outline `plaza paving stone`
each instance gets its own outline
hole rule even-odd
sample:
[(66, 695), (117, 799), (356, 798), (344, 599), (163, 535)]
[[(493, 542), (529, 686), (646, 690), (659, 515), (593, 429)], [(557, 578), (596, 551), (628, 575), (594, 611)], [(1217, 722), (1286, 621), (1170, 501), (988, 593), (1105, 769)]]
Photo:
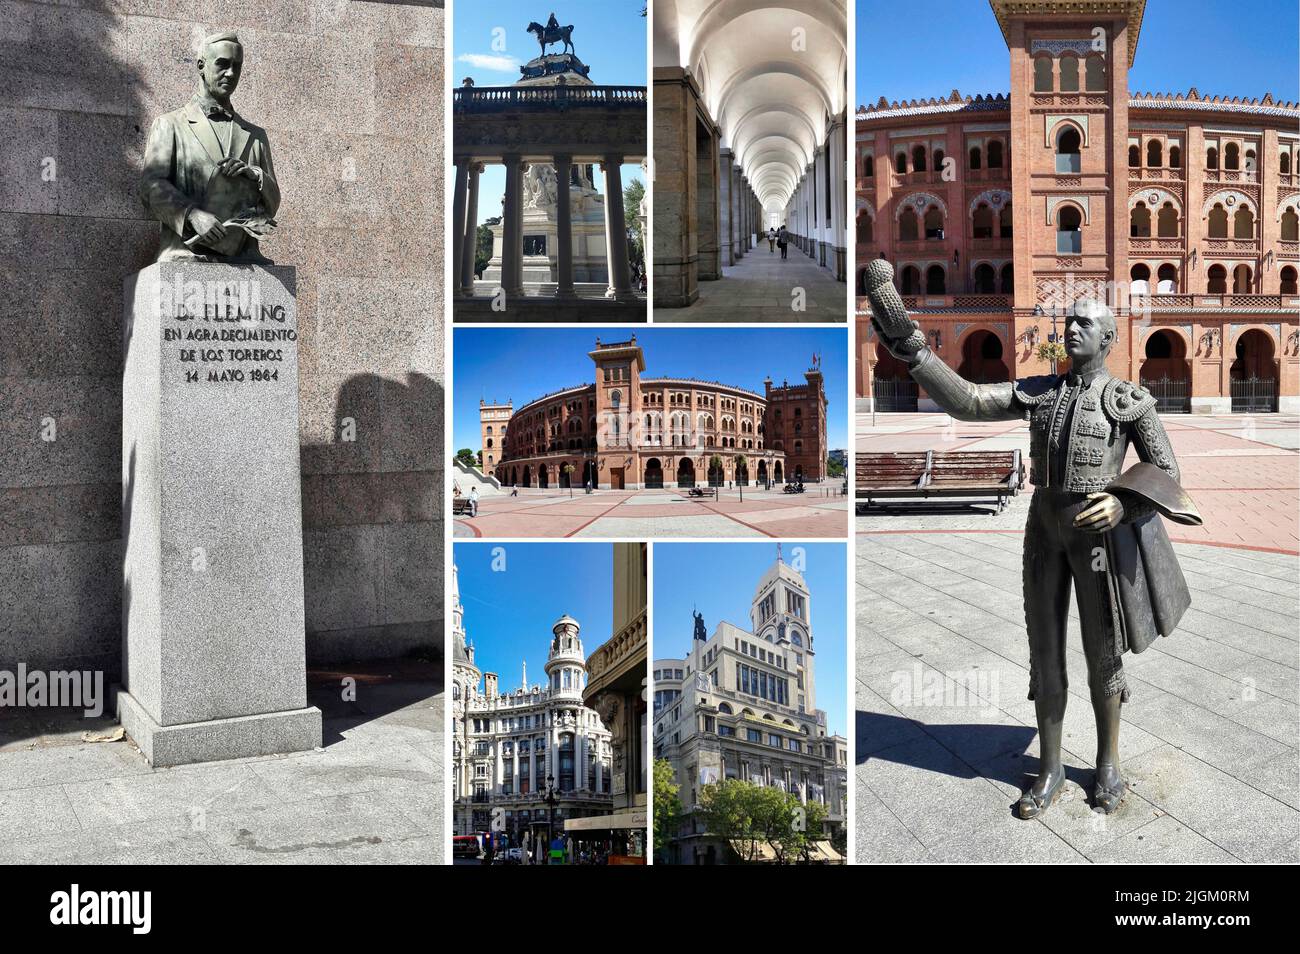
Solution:
[(492, 495), (481, 498), (478, 516), (455, 518), (454, 536), (482, 538), (585, 537), (622, 539), (767, 537), (842, 538), (847, 534), (847, 499), (839, 494), (839, 480), (821, 486), (811, 484), (803, 495), (790, 495), (747, 488), (743, 492), (722, 487), (718, 498), (693, 499), (674, 489), (630, 491), (600, 490), (587, 495), (577, 490), (571, 500), (567, 489), (520, 488), (518, 497)]
[[(153, 864), (275, 864), (440, 863), (445, 854), (442, 787), (444, 736), (441, 665), (400, 662), (309, 674), (309, 702), (323, 709), (325, 747), (309, 752), (152, 769), (131, 742), (83, 742), (81, 732), (103, 733), (114, 726), (113, 719), (82, 720), (72, 713), (12, 712), (0, 719), (0, 863)], [(339, 681), (344, 674), (357, 676), (357, 701), (342, 701)]]
[[(1015, 802), (1039, 769), (1033, 704), (1026, 700), (1028, 673), (1020, 574), (1022, 531), (1030, 494), (1024, 492), (1003, 512), (872, 512), (856, 517), (856, 849), (858, 861), (1300, 862), (1300, 548), (1297, 544), (1297, 420), (1293, 417), (1165, 417), (1186, 485), (1206, 520), (1202, 529), (1168, 525), (1194, 600), (1178, 629), (1138, 656), (1124, 657), (1133, 697), (1124, 708), (1120, 757), (1131, 788), (1116, 814), (1106, 817), (1091, 811), (1095, 736), (1075, 606), (1070, 607), (1066, 661), (1071, 693), (1063, 733), (1068, 779), (1054, 808), (1032, 822), (1015, 817)], [(1023, 423), (954, 424), (943, 415), (878, 415), (857, 415), (858, 447), (880, 450), (1028, 445)], [(950, 690), (936, 698), (911, 698), (898, 687), (914, 685), (917, 671)]]
[[(845, 323), (849, 305), (846, 284), (835, 279), (833, 273), (819, 266), (810, 258), (791, 246), (786, 260), (780, 260), (779, 250), (770, 254), (764, 241), (733, 266), (724, 266), (722, 280), (698, 282), (699, 299), (687, 308), (655, 308), (652, 319), (656, 323)], [(796, 311), (793, 307), (795, 289), (803, 289), (804, 310)]]

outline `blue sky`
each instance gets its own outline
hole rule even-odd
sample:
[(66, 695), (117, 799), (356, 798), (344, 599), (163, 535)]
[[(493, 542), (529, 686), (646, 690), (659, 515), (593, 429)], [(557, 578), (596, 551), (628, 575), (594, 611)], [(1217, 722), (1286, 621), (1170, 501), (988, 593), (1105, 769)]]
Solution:
[[(1275, 99), (1300, 100), (1297, 63), (1300, 58), (1299, 25), (1296, 0), (1251, 0), (1247, 3), (1210, 0), (1148, 0), (1129, 84), (1132, 92), (1183, 92), (1194, 85), (1202, 95), (1261, 97), (1271, 91)], [(924, 28), (918, 32), (917, 9), (882, 0), (859, 0), (857, 7), (857, 84), (854, 105), (873, 105), (883, 94), (889, 101), (946, 96), (956, 87), (963, 95), (1009, 93), (1009, 59), (1005, 43), (989, 5), (981, 0), (928, 0), (924, 4)]]
[[(552, 11), (561, 25), (574, 25), (572, 40), (577, 57), (590, 68), (589, 78), (598, 85), (647, 86), (647, 18), (640, 16), (643, 0), (608, 0), (600, 3), (551, 1), (543, 3), (508, 0), (482, 0), (454, 5), (452, 85), (459, 87), (465, 77), (473, 77), (477, 86), (511, 85), (520, 78), (519, 67), (541, 54), (535, 35), (525, 30), (530, 22), (544, 23)], [(498, 165), (489, 165), (480, 177), (479, 223), (501, 214), (501, 199), (504, 193), (504, 169)], [(637, 164), (628, 164), (620, 168), (624, 187), (634, 178), (647, 181)], [(597, 168), (595, 178), (597, 190), (604, 194), (603, 176)], [(548, 53), (563, 52), (562, 44), (549, 47)]]
[(545, 682), (544, 668), (553, 623), (567, 613), (580, 623), (584, 651), (588, 656), (609, 638), (612, 621), (612, 544), (570, 543), (455, 543), (454, 550), (467, 638), (476, 648), (476, 664), (481, 671), (498, 673), (500, 689), (511, 692), (521, 685), (522, 665), (526, 660), (530, 685)]
[[(684, 658), (690, 650), (693, 633), (693, 608), (703, 615), (710, 637), (721, 620), (749, 631), (749, 609), (757, 583), (776, 560), (776, 542), (697, 544), (655, 543), (653, 549), (653, 634), (655, 658)], [(799, 548), (804, 548), (804, 575), (811, 597), (811, 622), (816, 650), (817, 707), (827, 711), (828, 731), (847, 735), (846, 560), (844, 544), (807, 544), (785, 541), (781, 545), (785, 562), (793, 562)]]
[(678, 376), (711, 380), (763, 393), (765, 376), (771, 375), (774, 385), (803, 382), (813, 354), (821, 354), (827, 400), (827, 434), (829, 450), (847, 448), (846, 334), (843, 328), (639, 328), (633, 332), (626, 328), (516, 328), (458, 327), (453, 332), (453, 449), (479, 449), (479, 401), (513, 401), (515, 409), (543, 394), (594, 381), (594, 364), (588, 356), (598, 337), (606, 341), (621, 341), (635, 333), (645, 355), (647, 377)]

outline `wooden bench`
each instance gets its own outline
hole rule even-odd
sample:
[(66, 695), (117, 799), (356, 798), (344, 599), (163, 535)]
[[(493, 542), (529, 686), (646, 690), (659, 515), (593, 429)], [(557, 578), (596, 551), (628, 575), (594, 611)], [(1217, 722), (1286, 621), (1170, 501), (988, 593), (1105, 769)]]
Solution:
[(860, 506), (869, 507), (877, 500), (930, 500), (955, 497), (972, 498), (971, 504), (988, 497), (996, 500), (998, 513), (1003, 510), (1008, 499), (1018, 493), (1024, 482), (1024, 468), (1019, 450), (977, 451), (860, 453), (855, 456), (855, 496)]
[(468, 516), (470, 513), (470, 501), (468, 497), (457, 497), (453, 496), (451, 508), (452, 516)]

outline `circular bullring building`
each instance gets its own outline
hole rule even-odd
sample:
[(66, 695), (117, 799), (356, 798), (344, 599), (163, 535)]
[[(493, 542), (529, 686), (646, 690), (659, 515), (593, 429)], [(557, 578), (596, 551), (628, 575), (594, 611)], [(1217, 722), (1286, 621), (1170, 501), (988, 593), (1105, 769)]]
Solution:
[(544, 488), (644, 489), (707, 486), (766, 486), (791, 480), (820, 481), (826, 474), (826, 399), (820, 366), (809, 368), (800, 384), (765, 382), (762, 393), (731, 385), (687, 378), (643, 376), (646, 361), (634, 335), (629, 341), (597, 343), (589, 355), (595, 364), (596, 380), (536, 398), (516, 410), (510, 405), (482, 403), (480, 413), (483, 466), (505, 486)]

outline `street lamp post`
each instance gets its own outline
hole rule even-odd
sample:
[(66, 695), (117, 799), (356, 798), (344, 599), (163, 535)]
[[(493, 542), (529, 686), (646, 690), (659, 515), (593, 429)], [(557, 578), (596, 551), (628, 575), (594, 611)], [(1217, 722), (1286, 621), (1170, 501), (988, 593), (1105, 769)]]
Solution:
[(545, 848), (546, 865), (551, 864), (551, 846), (554, 835), (554, 818), (555, 808), (558, 803), (553, 775), (548, 775), (546, 780), (547, 784), (546, 793), (543, 800), (548, 808), (547, 837)]

